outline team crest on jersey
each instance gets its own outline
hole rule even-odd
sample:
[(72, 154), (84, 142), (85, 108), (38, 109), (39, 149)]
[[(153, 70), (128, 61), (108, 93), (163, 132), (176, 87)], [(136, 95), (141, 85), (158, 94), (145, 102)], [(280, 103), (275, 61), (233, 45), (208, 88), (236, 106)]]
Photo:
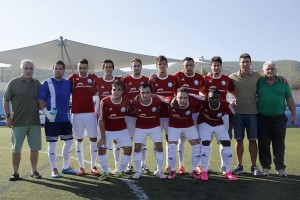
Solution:
[(199, 85), (199, 81), (197, 80), (195, 80), (194, 83), (195, 85)]
[(189, 111), (186, 111), (185, 113), (187, 116), (191, 114), (191, 111), (187, 110)]
[(222, 117), (222, 113), (218, 113), (217, 116), (218, 117)]
[(151, 111), (152, 109), (152, 112), (156, 112), (157, 110), (157, 108), (156, 107), (152, 107)]
[(125, 106), (124, 108), (123, 106), (121, 109), (121, 112), (125, 112), (126, 110)]
[(87, 79), (88, 84), (89, 83), (92, 83), (92, 80), (91, 79)]
[(223, 86), (227, 84), (226, 83), (225, 81), (221, 81), (221, 83)]
[(170, 81), (168, 84), (168, 88), (169, 86), (171, 88), (173, 85)]

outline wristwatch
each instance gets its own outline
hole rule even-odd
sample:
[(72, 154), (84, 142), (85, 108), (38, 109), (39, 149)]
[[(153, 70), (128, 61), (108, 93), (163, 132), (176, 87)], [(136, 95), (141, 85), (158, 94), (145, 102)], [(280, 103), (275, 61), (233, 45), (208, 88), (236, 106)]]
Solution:
[(11, 114), (5, 114), (6, 119), (7, 118), (10, 118)]

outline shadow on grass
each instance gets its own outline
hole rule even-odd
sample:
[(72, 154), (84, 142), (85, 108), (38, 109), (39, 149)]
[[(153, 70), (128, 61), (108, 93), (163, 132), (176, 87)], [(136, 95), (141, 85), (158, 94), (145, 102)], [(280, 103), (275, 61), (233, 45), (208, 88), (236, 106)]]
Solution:
[(150, 176), (145, 176), (134, 183), (139, 185), (151, 199), (225, 199), (223, 200), (232, 199), (267, 199), (272, 198), (272, 200), (293, 199), (298, 199), (300, 194), (300, 177), (291, 175), (285, 178), (279, 177), (276, 175), (253, 177), (253, 175), (249, 173), (244, 173), (238, 176), (239, 181), (230, 181), (224, 177), (221, 173), (210, 173), (208, 181), (195, 180), (190, 177), (189, 174), (181, 175), (177, 175), (175, 180), (157, 180), (156, 177)]

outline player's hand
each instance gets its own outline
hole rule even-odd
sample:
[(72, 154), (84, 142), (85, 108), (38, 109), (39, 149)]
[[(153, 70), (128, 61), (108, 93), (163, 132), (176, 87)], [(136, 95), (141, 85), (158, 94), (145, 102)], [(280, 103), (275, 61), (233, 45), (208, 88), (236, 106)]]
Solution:
[(151, 74), (149, 78), (150, 81), (156, 81), (154, 80), (158, 77), (157, 76), (156, 74)]
[(296, 125), (297, 121), (297, 116), (295, 115), (296, 116), (292, 116), (291, 119), (291, 125)]
[(50, 112), (45, 108), (42, 109), (43, 112), (46, 116), (50, 122), (54, 122), (56, 117), (55, 115), (50, 114)]
[(105, 144), (106, 144), (106, 142), (105, 138), (101, 138), (97, 143), (97, 147), (99, 148)]
[(9, 116), (8, 119), (7, 117), (5, 121), (7, 126), (7, 127), (12, 128), (13, 127), (13, 123), (11, 118)]

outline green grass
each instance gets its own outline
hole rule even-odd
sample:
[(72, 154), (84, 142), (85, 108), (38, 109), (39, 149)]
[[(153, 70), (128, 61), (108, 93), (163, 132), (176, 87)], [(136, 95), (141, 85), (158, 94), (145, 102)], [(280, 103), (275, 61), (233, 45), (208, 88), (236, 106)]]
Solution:
[[(220, 173), (218, 173), (220, 162), (218, 151), (218, 145), (213, 140), (213, 150), (211, 162), (211, 166), (215, 172), (210, 175), (209, 181), (204, 182), (191, 179), (187, 173), (183, 176), (178, 175), (175, 181), (165, 180), (158, 180), (155, 176), (151, 175), (144, 176), (139, 180), (133, 180), (125, 181), (112, 177), (105, 181), (100, 182), (97, 178), (89, 174), (81, 177), (70, 175), (63, 175), (63, 177), (58, 179), (54, 179), (50, 177), (50, 167), (47, 155), (47, 145), (44, 138), (43, 149), (39, 161), (39, 172), (43, 175), (43, 179), (38, 180), (30, 178), (30, 167), (27, 142), (24, 143), (20, 168), (20, 174), (23, 179), (22, 181), (13, 182), (7, 181), (11, 173), (11, 157), (10, 130), (7, 128), (0, 128), (0, 199), (139, 199), (130, 187), (140, 187), (148, 197), (150, 199), (266, 199), (270, 198), (275, 199), (299, 199), (300, 191), (300, 167), (299, 153), (300, 129), (294, 128), (288, 130), (286, 140), (286, 147), (285, 162), (287, 166), (288, 178), (281, 178), (277, 176), (273, 166), (269, 177), (254, 177), (249, 173), (246, 172), (250, 169), (249, 153), (245, 149), (244, 160), (244, 167), (245, 173), (238, 176), (239, 180), (235, 182), (226, 180)], [(152, 143), (148, 139), (148, 165), (152, 171), (155, 169), (155, 162), (152, 151), (153, 147)], [(186, 146), (186, 168), (188, 172), (191, 170), (190, 155), (191, 149), (189, 143)], [(85, 159), (89, 160), (89, 144), (86, 138), (84, 143), (85, 155)], [(112, 152), (109, 152), (109, 166), (113, 168)], [(74, 168), (78, 168), (78, 164), (76, 160), (72, 159), (71, 164)], [(62, 143), (60, 140), (57, 153), (60, 155)], [(58, 156), (58, 166), (62, 165), (62, 159)], [(74, 146), (72, 156), (75, 157)], [(86, 162), (86, 170), (90, 167)], [(234, 156), (234, 164), (237, 162)]]

